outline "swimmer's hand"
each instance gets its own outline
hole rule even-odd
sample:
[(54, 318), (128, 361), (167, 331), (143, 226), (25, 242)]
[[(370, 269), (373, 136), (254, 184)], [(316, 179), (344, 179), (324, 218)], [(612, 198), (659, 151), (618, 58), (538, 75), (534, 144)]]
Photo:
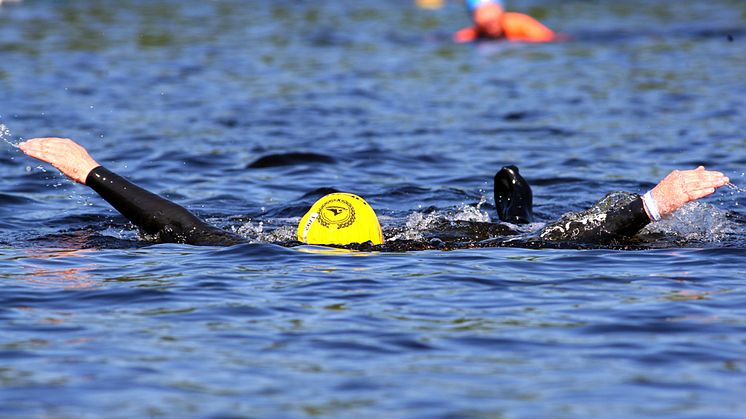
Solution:
[(93, 160), (86, 150), (81, 146), (72, 140), (61, 138), (36, 138), (25, 141), (19, 144), (19, 148), (27, 155), (50, 164), (61, 172), (66, 176), (76, 182), (84, 184), (89, 173), (101, 164)]
[(707, 171), (702, 165), (693, 170), (675, 170), (665, 177), (652, 191), (652, 196), (656, 203), (661, 216), (664, 217), (674, 212), (688, 202), (702, 198), (714, 193), (716, 189), (725, 185), (729, 182), (729, 178), (720, 172), (714, 171)]

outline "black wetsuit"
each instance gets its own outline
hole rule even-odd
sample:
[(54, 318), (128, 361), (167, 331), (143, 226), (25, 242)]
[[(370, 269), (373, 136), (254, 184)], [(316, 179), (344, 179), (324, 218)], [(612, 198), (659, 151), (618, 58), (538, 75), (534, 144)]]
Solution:
[(605, 243), (634, 236), (651, 221), (644, 208), (642, 197), (636, 194), (617, 192), (608, 195), (596, 204), (592, 208), (582, 212), (565, 214), (557, 221), (543, 228), (539, 235), (541, 239), (551, 241), (568, 241), (584, 243)]
[(156, 241), (191, 244), (196, 245), (231, 245), (246, 241), (241, 237), (229, 232), (209, 225), (184, 208), (176, 204), (150, 192), (132, 183), (103, 167), (99, 166), (90, 172), (86, 179), (86, 185), (90, 187), (147, 235), (154, 236)]
[[(144, 189), (128, 181), (103, 167), (99, 166), (90, 172), (85, 183), (89, 186), (147, 235), (154, 237), (156, 242), (168, 242), (198, 245), (208, 245), (225, 246), (246, 242), (244, 238), (232, 233), (209, 225), (184, 208)], [(602, 243), (633, 236), (651, 221), (644, 210), (641, 196), (634, 194), (625, 194), (615, 197), (611, 194), (590, 209), (579, 213), (566, 214), (560, 220), (545, 227), (539, 234), (540, 239), (551, 241), (568, 241), (586, 243)]]

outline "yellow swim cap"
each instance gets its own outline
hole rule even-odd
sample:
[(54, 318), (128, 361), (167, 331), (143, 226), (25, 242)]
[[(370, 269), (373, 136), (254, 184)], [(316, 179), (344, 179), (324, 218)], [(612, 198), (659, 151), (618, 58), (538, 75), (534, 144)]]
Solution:
[(309, 244), (331, 244), (344, 245), (354, 243), (364, 243), (370, 241), (375, 245), (383, 243), (382, 231), (376, 215), (371, 206), (359, 196), (348, 193), (334, 193), (325, 196), (318, 200), (302, 218), (298, 226), (297, 235), (299, 241)]

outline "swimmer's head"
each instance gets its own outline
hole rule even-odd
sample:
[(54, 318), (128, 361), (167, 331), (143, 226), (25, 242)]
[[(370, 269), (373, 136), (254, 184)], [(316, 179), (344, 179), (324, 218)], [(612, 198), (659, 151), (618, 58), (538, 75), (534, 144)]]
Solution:
[(329, 244), (344, 245), (354, 243), (364, 243), (369, 241), (376, 245), (383, 243), (382, 231), (376, 215), (371, 206), (359, 196), (348, 193), (334, 193), (325, 196), (318, 200), (302, 218), (299, 223), (297, 231), (297, 237), (299, 241), (309, 244)]
[(479, 6), (474, 10), (473, 15), (474, 24), (479, 32), (484, 35), (491, 37), (499, 37), (503, 35), (502, 17), (504, 13), (503, 7), (498, 3), (489, 2)]
[(476, 9), (487, 4), (496, 4), (501, 6), (502, 8), (502, 1), (500, 0), (466, 0), (465, 3), (469, 11), (473, 13)]

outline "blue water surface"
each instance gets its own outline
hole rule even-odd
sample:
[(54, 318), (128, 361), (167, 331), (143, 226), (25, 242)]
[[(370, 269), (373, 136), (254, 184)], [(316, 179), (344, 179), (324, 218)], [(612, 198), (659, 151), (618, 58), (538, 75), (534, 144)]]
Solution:
[[(410, 1), (346, 2), (121, 0), (25, 1), (0, 4), (0, 124), (4, 125), (0, 170), (0, 407), (2, 417), (619, 417), (743, 417), (746, 360), (744, 199), (746, 155), (746, 4), (738, 0), (605, 2), (528, 0), (510, 3), (569, 36), (567, 41), (553, 44), (451, 43), (450, 33), (468, 24), (463, 5), (452, 2), (437, 10), (419, 9)], [(537, 228), (567, 212), (585, 209), (609, 191), (645, 192), (671, 170), (702, 165), (725, 172), (735, 184), (645, 229), (631, 247), (532, 248), (512, 247), (393, 252), (360, 252), (312, 246), (286, 247), (298, 221), (324, 187), (363, 195), (378, 213), (389, 240), (426, 241), (441, 234), (436, 225), (497, 221), (492, 200), (492, 175), (505, 164), (516, 164), (533, 186)], [(245, 236), (248, 243), (225, 248), (151, 243), (95, 193), (20, 153), (12, 144), (38, 136), (67, 136), (83, 144), (100, 163), (146, 188), (182, 204), (211, 223)], [(316, 153), (320, 159), (277, 167), (249, 168), (260, 157), (284, 153)]]

